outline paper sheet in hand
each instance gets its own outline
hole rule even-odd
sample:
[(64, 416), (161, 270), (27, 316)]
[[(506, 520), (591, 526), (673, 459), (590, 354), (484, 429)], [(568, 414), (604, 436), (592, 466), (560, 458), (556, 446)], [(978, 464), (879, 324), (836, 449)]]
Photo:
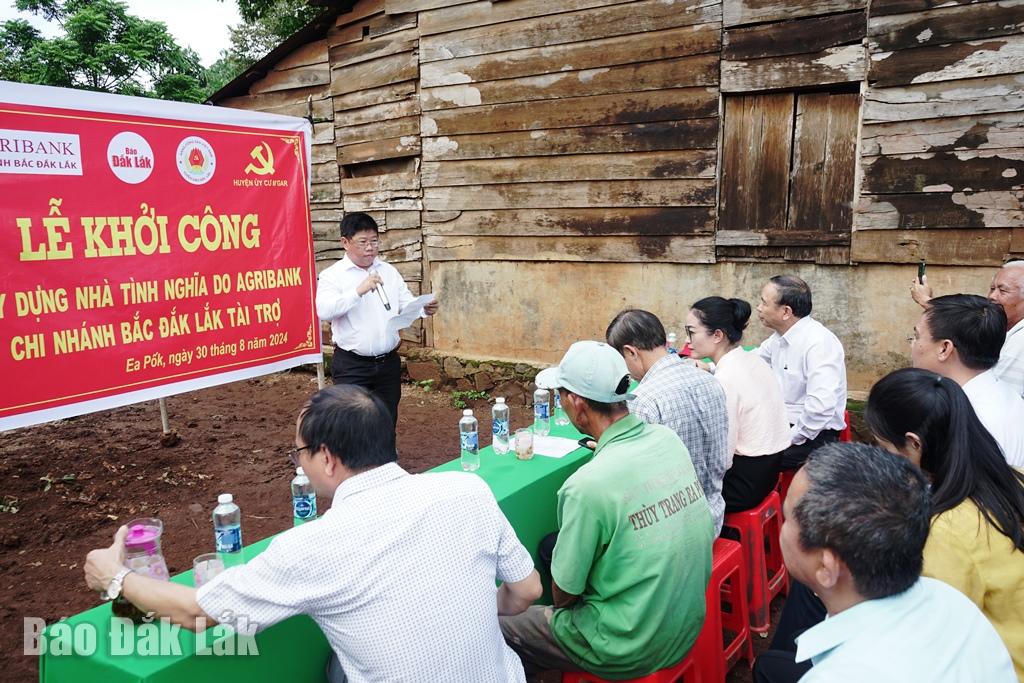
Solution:
[(435, 299), (435, 297), (431, 292), (420, 296), (411, 301), (399, 314), (387, 321), (387, 334), (395, 333), (411, 325), (414, 321), (420, 317), (423, 311), (423, 307)]
[(534, 454), (555, 458), (561, 458), (581, 447), (576, 440), (563, 437), (534, 435)]

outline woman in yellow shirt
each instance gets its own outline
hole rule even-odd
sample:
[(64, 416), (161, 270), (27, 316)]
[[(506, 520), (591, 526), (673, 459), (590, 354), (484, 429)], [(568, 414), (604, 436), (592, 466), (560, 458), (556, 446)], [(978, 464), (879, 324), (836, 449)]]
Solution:
[(927, 371), (909, 368), (893, 372), (875, 384), (870, 393), (864, 416), (879, 445), (914, 462), (930, 477), (932, 485), (932, 526), (924, 551), (924, 575), (935, 577), (957, 588), (978, 605), (998, 631), (1012, 657), (1018, 678), (1024, 683), (1024, 473), (1009, 467), (996, 441), (981, 424), (962, 389), (953, 381)]

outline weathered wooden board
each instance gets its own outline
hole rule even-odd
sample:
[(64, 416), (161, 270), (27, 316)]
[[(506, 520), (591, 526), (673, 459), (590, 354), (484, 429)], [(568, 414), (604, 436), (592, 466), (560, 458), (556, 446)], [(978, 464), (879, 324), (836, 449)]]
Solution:
[(313, 124), (313, 138), (311, 142), (315, 145), (326, 144), (334, 142), (334, 125), (332, 121), (327, 121)]
[(792, 93), (730, 97), (725, 100), (724, 138), (722, 149), (723, 174), (720, 190), (720, 230), (780, 230), (786, 227), (790, 163), (793, 131), (795, 99)]
[(1017, 111), (1024, 109), (1024, 74), (1016, 74), (947, 82), (931, 83), (890, 88), (870, 88), (865, 92), (864, 120), (865, 124), (890, 121), (907, 121), (945, 117), (955, 117)]
[(424, 88), (555, 73), (565, 70), (580, 70), (643, 62), (648, 62), (718, 51), (721, 41), (721, 30), (713, 24), (703, 24), (646, 33), (524, 49), (452, 59), (421, 64), (420, 85)]
[(418, 16), (416, 13), (406, 13), (389, 15), (372, 20), (368, 23), (364, 31), (368, 37), (372, 39), (384, 36), (392, 36), (396, 34), (403, 33), (416, 29)]
[(326, 163), (312, 164), (312, 171), (311, 182), (315, 184), (320, 183), (339, 182), (340, 178), (339, 169), (337, 162), (332, 160)]
[(988, 0), (873, 0), (871, 7), (871, 17), (877, 16), (918, 12), (939, 7), (967, 5), (977, 4)]
[[(265, 99), (280, 95), (289, 94), (295, 91), (282, 91), (258, 95), (254, 95), (226, 98), (218, 102), (216, 106), (220, 106), (259, 111), (290, 116), (306, 117), (309, 111), (309, 106), (305, 98), (289, 98), (295, 101), (269, 105)], [(331, 120), (334, 114), (332, 100), (328, 97), (322, 97), (318, 99), (314, 98), (312, 102), (313, 118), (320, 120)]]
[(330, 65), (332, 69), (344, 67), (396, 54), (412, 52), (418, 48), (418, 37), (414, 29), (401, 34), (393, 34), (386, 38), (374, 39), (366, 38), (358, 42), (335, 46), (330, 49)]
[(717, 85), (719, 73), (719, 58), (715, 53), (673, 59), (574, 71), (566, 70), (551, 74), (468, 84), (444, 86), (422, 89), (420, 95), (424, 111), (537, 100), (560, 99), (593, 95), (659, 90), (682, 87)]
[(739, 92), (790, 89), (863, 81), (866, 69), (866, 59), (865, 48), (859, 44), (830, 48), (811, 54), (790, 55), (743, 61), (722, 61), (721, 88), (723, 92)]
[(730, 61), (739, 61), (798, 54), (815, 53), (833, 47), (861, 42), (866, 33), (867, 21), (864, 10), (846, 13), (777, 22), (749, 27), (725, 30), (722, 40), (722, 59)]
[(854, 230), (908, 229), (921, 228), (995, 228), (1024, 226), (1024, 193), (1012, 191), (992, 192), (862, 195), (856, 203), (854, 217)]
[(415, 52), (408, 52), (383, 57), (365, 62), (330, 70), (331, 90), (332, 95), (344, 95), (373, 88), (387, 86), (404, 81), (412, 80), (418, 78), (418, 60)]
[(1024, 71), (1024, 35), (1015, 35), (980, 41), (972, 41), (887, 52), (871, 53), (868, 78), (877, 86), (890, 86), (945, 81), (1003, 74), (1018, 74)]
[(389, 14), (408, 12), (416, 12), (472, 2), (475, 0), (385, 0), (385, 12)]
[[(717, 23), (721, 17), (721, 0), (677, 0), (671, 3), (660, 0), (642, 0), (625, 4), (475, 27), (440, 35), (422, 36), (420, 43), (420, 55), (423, 62), (560, 44), (578, 42), (708, 23)], [(560, 9), (562, 5), (548, 2), (547, 6)], [(520, 5), (518, 1), (508, 6)]]
[(647, 180), (542, 182), (523, 184), (485, 185), (466, 185), (458, 187), (423, 188), (424, 202), (427, 209), (437, 211), (458, 210), (529, 208), (566, 208), (664, 206), (710, 206), (714, 204), (715, 184), (714, 179), (682, 179), (678, 180)]
[(543, 0), (519, 0), (515, 2), (495, 3), (484, 0), (433, 11), (423, 11), (420, 16), (420, 30), (423, 36), (478, 27), (555, 14), (564, 13), (622, 3), (631, 2), (631, 0), (561, 0), (556, 3)]
[(943, 7), (931, 10), (899, 15), (877, 17), (872, 16), (868, 26), (869, 44), (873, 51), (890, 51), (1021, 34), (1024, 30), (1024, 0), (1001, 0), (972, 5)]
[(423, 235), (567, 236), (572, 235), (600, 236), (605, 235), (669, 235), (714, 234), (714, 207), (642, 207), (638, 208), (573, 208), (462, 211), (446, 212), (425, 211), (423, 215)]
[(805, 246), (846, 245), (850, 244), (850, 232), (838, 233), (830, 230), (828, 225), (822, 225), (819, 229), (763, 231), (720, 230), (715, 233), (717, 247), (725, 246), (729, 247), (746, 246), (750, 247), (759, 246)]
[(429, 261), (474, 260), (548, 261), (625, 262), (637, 262), (714, 263), (714, 236), (681, 236), (673, 237), (655, 236), (545, 237), (532, 237), (528, 249), (524, 248), (523, 241), (515, 237), (485, 236), (423, 236)]
[(383, 119), (376, 122), (353, 126), (346, 126), (336, 125), (335, 132), (336, 143), (340, 146), (360, 143), (389, 138), (399, 138), (404, 136), (419, 135), (420, 116), (409, 116), (395, 119)]
[(394, 83), (379, 87), (367, 89), (333, 97), (334, 107), (336, 114), (334, 118), (338, 119), (338, 112), (405, 100), (416, 93), (417, 88), (416, 81), (411, 80), (399, 83)]
[(736, 246), (718, 245), (716, 249), (717, 261), (726, 261), (761, 263), (777, 262), (781, 263), (796, 262), (811, 262), (824, 265), (850, 265), (850, 246), (791, 246), (787, 247), (771, 246)]
[(326, 39), (323, 39), (305, 44), (295, 50), (276, 63), (273, 68), (277, 71), (328, 62), (328, 47)]
[(804, 231), (841, 232), (848, 235), (852, 224), (852, 204), (854, 196), (857, 139), (860, 99), (857, 93), (801, 93), (797, 97), (787, 230)]
[(335, 22), (335, 26), (341, 27), (351, 24), (384, 11), (385, 0), (360, 0), (349, 9), (343, 13), (339, 14)]
[(762, 0), (723, 0), (723, 25), (727, 27), (743, 24), (749, 24), (831, 14), (866, 8), (867, 0), (773, 0), (769, 2)]
[(578, 127), (464, 135), (423, 139), (423, 160), (485, 159), (503, 157), (547, 156), (582, 153), (621, 153), (681, 149), (713, 149), (717, 148), (718, 117), (649, 123)]
[(524, 183), (566, 180), (650, 179), (716, 177), (716, 151), (700, 150), (606, 154), (585, 154), (532, 158), (512, 158), (435, 162), (425, 162), (422, 170), (423, 186), (428, 187), (473, 184)]
[(342, 195), (390, 191), (404, 191), (419, 190), (421, 186), (420, 173), (390, 173), (388, 174), (347, 178), (341, 179)]
[(921, 260), (949, 265), (1000, 266), (1009, 253), (1011, 229), (960, 230), (956, 229), (923, 230), (858, 230), (852, 237), (852, 258), (855, 262), (916, 263)]
[(436, 111), (422, 117), (422, 131), (425, 136), (461, 134), (631, 123), (642, 123), (714, 116), (718, 109), (718, 92), (716, 88), (689, 88), (570, 98), (532, 102), (514, 103)]
[(1024, 147), (1024, 111), (1005, 113), (864, 125), (861, 138), (861, 153), (866, 156), (910, 154), (928, 152), (940, 152)]
[(376, 160), (418, 155), (420, 151), (420, 137), (413, 135), (379, 140), (338, 147), (338, 164), (345, 165), (355, 163), (363, 163)]
[(330, 71), (326, 63), (322, 63), (278, 71), (272, 71), (263, 78), (253, 83), (249, 89), (249, 95), (255, 95), (276, 91), (289, 90), (324, 85), (330, 82)]
[(385, 219), (388, 230), (401, 230), (413, 228), (419, 228), (421, 223), (421, 211), (393, 210), (388, 210), (385, 215)]
[(416, 191), (383, 191), (383, 192), (349, 195), (343, 195), (343, 205), (346, 212), (357, 211), (365, 211), (373, 209), (394, 209), (418, 211), (423, 209), (422, 200)]
[(420, 113), (419, 98), (412, 97), (401, 100), (355, 109), (344, 110), (335, 116), (335, 123), (339, 126), (355, 126), (418, 115)]
[(862, 159), (862, 192), (868, 194), (928, 192), (948, 192), (1020, 190), (1024, 187), (1024, 149), (1011, 150), (992, 150), (928, 153), (917, 155), (867, 157)]
[(335, 182), (320, 184), (314, 184), (311, 186), (310, 201), (314, 203), (337, 203), (341, 200), (340, 184)]

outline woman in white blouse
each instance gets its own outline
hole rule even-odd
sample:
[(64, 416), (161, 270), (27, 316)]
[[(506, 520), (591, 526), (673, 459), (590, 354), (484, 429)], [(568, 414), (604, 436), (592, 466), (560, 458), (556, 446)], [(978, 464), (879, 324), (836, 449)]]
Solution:
[(745, 352), (740, 343), (751, 313), (751, 307), (745, 300), (708, 297), (695, 302), (687, 315), (686, 330), (695, 358), (709, 357), (714, 363), (714, 375), (723, 387), (726, 395), (729, 426), (729, 448), (733, 458), (722, 484), (727, 513), (749, 509), (758, 505), (770, 492), (777, 482), (781, 452), (790, 445), (790, 429), (781, 389), (769, 366), (754, 353)]

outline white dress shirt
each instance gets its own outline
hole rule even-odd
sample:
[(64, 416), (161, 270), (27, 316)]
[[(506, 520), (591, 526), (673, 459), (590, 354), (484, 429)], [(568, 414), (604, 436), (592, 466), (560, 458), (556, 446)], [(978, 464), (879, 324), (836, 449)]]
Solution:
[(1007, 384), (997, 379), (993, 368), (974, 377), (962, 387), (979, 419), (999, 444), (1008, 463), (1014, 467), (1024, 467), (1024, 400)]
[(1024, 396), (1024, 319), (1016, 323), (1008, 332), (1000, 353), (999, 360), (993, 371), (997, 378), (1009, 386), (1018, 394)]
[(786, 407), (779, 384), (770, 367), (756, 354), (737, 347), (724, 355), (715, 368), (714, 377), (724, 386), (729, 422), (729, 440), (730, 468), (733, 454), (749, 457), (775, 454), (786, 449), (791, 443), (790, 431)]
[(820, 432), (827, 429), (841, 431), (845, 426), (847, 388), (844, 349), (837, 337), (820, 323), (808, 316), (799, 320), (783, 335), (774, 333), (760, 345), (758, 352), (761, 358), (770, 365), (781, 386), (791, 428), (790, 432), (791, 444), (798, 445), (816, 438)]
[(1016, 683), (1017, 679), (1009, 654), (998, 634), (977, 606), (956, 589), (936, 579), (920, 578), (912, 587), (898, 595), (862, 602), (837, 614), (810, 628), (797, 638), (796, 662), (812, 659), (813, 667), (800, 679), (801, 683), (917, 683)]
[(499, 629), (495, 580), (514, 582), (526, 579), (534, 569), (532, 560), (499, 508), (490, 489), (479, 477), (462, 472), (409, 475), (397, 464), (391, 463), (354, 476), (338, 486), (331, 509), (319, 519), (287, 531), (275, 538), (266, 550), (246, 564), (229, 569), (198, 589), (197, 601), (205, 612), (216, 619), (227, 610), (261, 629), (297, 614), (308, 614), (322, 629), (350, 683), (448, 681), (524, 682), (525, 676), (519, 657), (507, 646)]
[[(387, 321), (394, 317), (414, 298), (400, 274), (393, 266), (376, 258), (368, 269), (362, 269), (352, 262), (347, 255), (343, 259), (324, 270), (319, 276), (316, 297), (316, 308), (320, 320), (331, 322), (332, 342), (341, 349), (365, 356), (375, 356), (389, 353), (399, 345), (400, 339), (398, 332), (387, 334)], [(371, 290), (361, 297), (356, 292), (358, 285), (364, 281), (372, 271), (376, 273), (383, 279), (383, 286), (391, 307), (390, 311), (386, 310), (378, 293)]]

